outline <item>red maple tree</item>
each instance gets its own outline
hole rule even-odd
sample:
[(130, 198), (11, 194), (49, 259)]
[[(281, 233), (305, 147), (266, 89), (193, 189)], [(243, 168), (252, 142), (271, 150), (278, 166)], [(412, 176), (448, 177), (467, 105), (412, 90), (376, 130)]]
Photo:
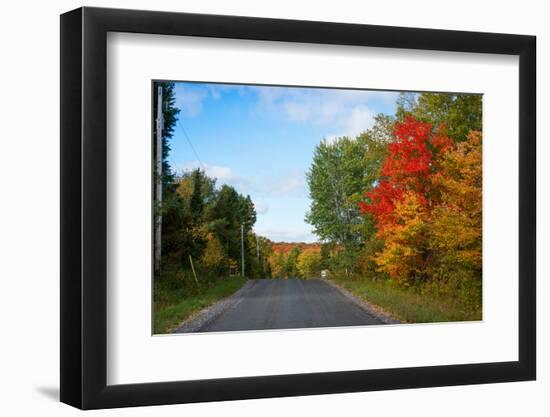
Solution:
[(418, 203), (423, 206), (430, 206), (430, 200), (435, 195), (430, 188), (430, 176), (437, 172), (438, 168), (435, 162), (438, 154), (445, 152), (452, 147), (452, 142), (443, 132), (441, 127), (434, 133), (432, 124), (419, 121), (411, 116), (407, 116), (403, 122), (397, 123), (394, 129), (394, 141), (387, 145), (389, 153), (381, 169), (381, 181), (370, 191), (365, 194), (369, 201), (360, 203), (360, 210), (364, 213), (370, 213), (374, 218), (380, 232), (395, 222), (394, 213), (396, 204), (402, 201), (405, 192), (412, 192), (416, 194)]

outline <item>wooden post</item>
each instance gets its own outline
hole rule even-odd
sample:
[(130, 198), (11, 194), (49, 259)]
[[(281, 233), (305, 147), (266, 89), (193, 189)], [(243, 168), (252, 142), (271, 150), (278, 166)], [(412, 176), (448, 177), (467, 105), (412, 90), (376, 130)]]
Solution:
[(191, 266), (194, 277), (195, 280), (197, 285), (199, 285), (198, 279), (196, 274), (192, 259), (191, 255), (189, 255), (190, 264)]

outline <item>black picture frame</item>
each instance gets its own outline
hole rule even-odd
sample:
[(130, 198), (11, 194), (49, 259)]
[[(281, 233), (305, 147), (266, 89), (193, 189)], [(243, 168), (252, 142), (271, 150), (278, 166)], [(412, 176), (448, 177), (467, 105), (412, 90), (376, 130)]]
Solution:
[[(83, 7), (61, 15), (61, 315), (61, 401), (81, 409), (90, 409), (320, 394), (535, 380), (536, 376), (536, 96), (536, 38), (531, 36), (288, 20)], [(120, 32), (328, 44), (514, 55), (519, 56), (519, 319), (519, 361), (505, 362), (282, 375), (120, 385), (107, 386), (107, 177), (106, 42), (108, 32)]]

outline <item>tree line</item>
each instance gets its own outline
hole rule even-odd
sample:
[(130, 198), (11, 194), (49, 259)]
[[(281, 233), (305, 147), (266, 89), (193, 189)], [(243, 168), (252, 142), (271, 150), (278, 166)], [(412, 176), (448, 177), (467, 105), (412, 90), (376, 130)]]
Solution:
[(310, 244), (304, 243), (276, 243), (272, 245), (272, 253), (268, 260), (273, 278), (319, 278), (321, 275), (321, 271), (328, 269), (328, 265), (329, 253), (327, 245), (315, 243)]

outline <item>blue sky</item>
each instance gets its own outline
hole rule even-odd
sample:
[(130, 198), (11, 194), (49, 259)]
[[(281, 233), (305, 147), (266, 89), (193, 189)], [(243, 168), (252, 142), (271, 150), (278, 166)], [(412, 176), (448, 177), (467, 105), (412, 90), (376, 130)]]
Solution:
[(317, 241), (312, 229), (303, 219), (310, 205), (305, 175), (311, 163), (315, 146), (323, 139), (329, 140), (342, 135), (354, 136), (372, 125), (373, 116), (379, 113), (394, 114), (397, 93), (375, 91), (215, 84), (177, 82), (176, 87), (176, 106), (181, 110), (171, 143), (170, 164), (177, 173), (199, 167), (203, 168), (209, 176), (217, 178), (217, 185), (226, 184), (233, 186), (241, 194), (249, 194), (254, 202), (257, 210), (256, 232), (274, 241), (305, 242)]

